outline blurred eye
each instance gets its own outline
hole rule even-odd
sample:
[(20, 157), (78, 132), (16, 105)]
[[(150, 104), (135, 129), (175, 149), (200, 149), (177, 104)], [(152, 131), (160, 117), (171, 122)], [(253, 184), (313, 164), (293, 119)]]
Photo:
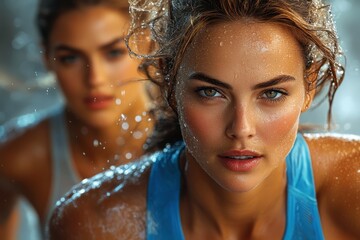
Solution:
[(76, 62), (79, 58), (77, 55), (71, 54), (72, 55), (68, 55), (60, 56), (59, 58), (60, 62), (64, 64), (72, 64)]
[(214, 88), (210, 87), (203, 87), (196, 90), (196, 92), (202, 97), (210, 98), (215, 97), (222, 97), (222, 95), (219, 91)]
[(116, 49), (112, 49), (106, 53), (109, 58), (111, 59), (121, 57), (127, 53), (126, 50), (118, 48)]

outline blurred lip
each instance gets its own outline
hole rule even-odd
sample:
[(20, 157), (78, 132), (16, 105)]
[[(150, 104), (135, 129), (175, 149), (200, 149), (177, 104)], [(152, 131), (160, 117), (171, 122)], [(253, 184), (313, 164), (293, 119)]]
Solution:
[(88, 108), (96, 110), (105, 108), (107, 107), (114, 102), (114, 97), (111, 95), (102, 95), (98, 94), (100, 95), (92, 95), (85, 98), (84, 97), (84, 102)]
[(263, 156), (255, 151), (249, 150), (230, 150), (218, 155), (218, 157), (222, 164), (228, 169), (232, 171), (241, 172), (246, 172), (250, 171), (256, 167), (260, 162), (263, 157)]

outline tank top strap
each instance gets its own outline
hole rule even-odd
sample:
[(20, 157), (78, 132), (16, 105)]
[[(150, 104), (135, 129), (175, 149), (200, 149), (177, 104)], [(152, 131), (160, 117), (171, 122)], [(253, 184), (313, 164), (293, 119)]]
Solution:
[(179, 160), (180, 154), (184, 148), (184, 144), (179, 142), (173, 145), (173, 147), (165, 149), (162, 153), (158, 155), (159, 159), (153, 163), (150, 175), (148, 187), (147, 202), (147, 240), (167, 240), (171, 238), (173, 240), (183, 240), (184, 238), (182, 230), (179, 209), (179, 205), (181, 178), (181, 174), (179, 166)]
[(46, 223), (50, 220), (51, 214), (55, 206), (57, 201), (74, 185), (81, 181), (76, 173), (75, 168), (72, 163), (72, 160), (65, 121), (64, 109), (56, 114), (54, 114), (50, 119), (51, 150), (52, 164), (52, 180), (51, 189), (47, 215), (47, 219)]
[(284, 239), (287, 240), (324, 240), (317, 204), (315, 186), (310, 153), (306, 142), (302, 135), (298, 134), (294, 145), (286, 159), (287, 169), (287, 205), (286, 228)]

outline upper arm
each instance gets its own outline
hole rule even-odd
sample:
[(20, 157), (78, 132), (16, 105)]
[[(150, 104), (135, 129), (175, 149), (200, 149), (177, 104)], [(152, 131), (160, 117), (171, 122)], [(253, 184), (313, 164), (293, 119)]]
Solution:
[(39, 181), (40, 177), (47, 176), (45, 172), (43, 171), (47, 165), (43, 163), (47, 162), (49, 152), (47, 142), (47, 133), (45, 124), (40, 124), (13, 139), (0, 144), (0, 214), (0, 218), (6, 218), (7, 214), (11, 211), (17, 197), (21, 195), (29, 199), (29, 195), (36, 195), (37, 191), (43, 186), (39, 183), (46, 181)]
[(131, 182), (123, 183), (122, 179), (114, 177), (108, 181), (101, 181), (97, 188), (91, 187), (93, 182), (97, 181), (98, 185), (98, 180), (92, 181), (98, 176), (94, 176), (85, 184), (80, 184), (76, 186), (65, 196), (65, 200), (59, 203), (52, 215), (49, 228), (50, 239), (55, 240), (66, 239), (70, 240), (75, 239), (79, 240), (84, 239), (102, 239), (106, 240), (119, 239), (145, 239), (146, 195), (146, 184), (141, 181), (135, 183)]
[(315, 149), (316, 153), (311, 155), (317, 155), (314, 166), (315, 177), (320, 175), (321, 182), (321, 186), (318, 192), (319, 207), (322, 219), (325, 223), (335, 227), (346, 236), (352, 236), (356, 239), (360, 239), (360, 140), (353, 139), (351, 140), (343, 138), (324, 138), (317, 141)]

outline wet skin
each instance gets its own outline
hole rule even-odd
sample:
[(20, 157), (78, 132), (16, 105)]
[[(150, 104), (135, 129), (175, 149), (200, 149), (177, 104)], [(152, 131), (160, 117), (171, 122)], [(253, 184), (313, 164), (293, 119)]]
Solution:
[[(300, 115), (310, 103), (304, 84), (304, 61), (297, 42), (289, 29), (275, 24), (237, 21), (213, 26), (200, 33), (188, 49), (180, 67), (176, 89), (176, 102), (186, 149), (180, 160), (183, 177), (180, 204), (181, 224), (186, 239), (282, 239), (286, 222), (286, 192), (285, 157), (293, 145), (298, 129)], [(131, 235), (132, 239), (144, 239), (146, 208), (146, 193), (149, 171), (148, 166), (139, 174), (136, 163), (133, 171), (122, 172), (111, 179), (103, 177), (100, 187), (93, 188), (91, 181), (77, 186), (80, 195), (70, 193), (58, 208), (52, 220), (52, 239), (76, 239), (80, 236), (89, 237), (90, 228), (98, 239), (116, 239), (118, 235), (126, 236)], [(340, 135), (306, 134), (305, 139), (309, 146), (313, 168), (317, 198), (325, 239), (358, 239), (360, 235), (359, 177), (360, 161), (360, 137)], [(102, 213), (114, 208), (135, 209), (136, 214), (132, 215), (124, 225), (118, 226), (119, 220), (128, 216), (128, 210), (119, 211), (115, 218)], [(233, 163), (228, 158), (234, 158), (234, 154), (255, 155), (256, 161), (245, 165)], [(114, 229), (110, 234), (102, 229)], [(100, 179), (94, 179), (98, 184)]]
[[(94, 6), (66, 12), (56, 20), (50, 35), (49, 43), (46, 47), (44, 56), (48, 69), (54, 72), (66, 100), (66, 119), (64, 123), (68, 132), (72, 163), (79, 179), (90, 177), (112, 166), (132, 161), (143, 154), (143, 145), (147, 136), (151, 132), (152, 124), (147, 113), (147, 99), (143, 82), (136, 81), (143, 78), (137, 71), (138, 62), (129, 57), (123, 39), (127, 31), (129, 20), (127, 13), (102, 6)], [(52, 187), (52, 150), (48, 118), (29, 130), (17, 138), (0, 147), (0, 184), (2, 188), (0, 192), (0, 198), (8, 200), (6, 204), (0, 205), (1, 209), (11, 209), (13, 199), (20, 195), (25, 196), (34, 207), (43, 223), (49, 206), (49, 199)], [(7, 215), (5, 210), (1, 212)]]
[(129, 19), (126, 15), (105, 7), (97, 7), (71, 11), (60, 16), (53, 28), (46, 53), (46, 60), (48, 68), (55, 72), (59, 83), (66, 98), (69, 108), (78, 118), (92, 126), (99, 127), (106, 126), (119, 120), (120, 116), (129, 110), (129, 103), (133, 105), (141, 90), (141, 84), (136, 82), (139, 78), (137, 71), (138, 62), (129, 57), (124, 41), (124, 37), (127, 31)]

